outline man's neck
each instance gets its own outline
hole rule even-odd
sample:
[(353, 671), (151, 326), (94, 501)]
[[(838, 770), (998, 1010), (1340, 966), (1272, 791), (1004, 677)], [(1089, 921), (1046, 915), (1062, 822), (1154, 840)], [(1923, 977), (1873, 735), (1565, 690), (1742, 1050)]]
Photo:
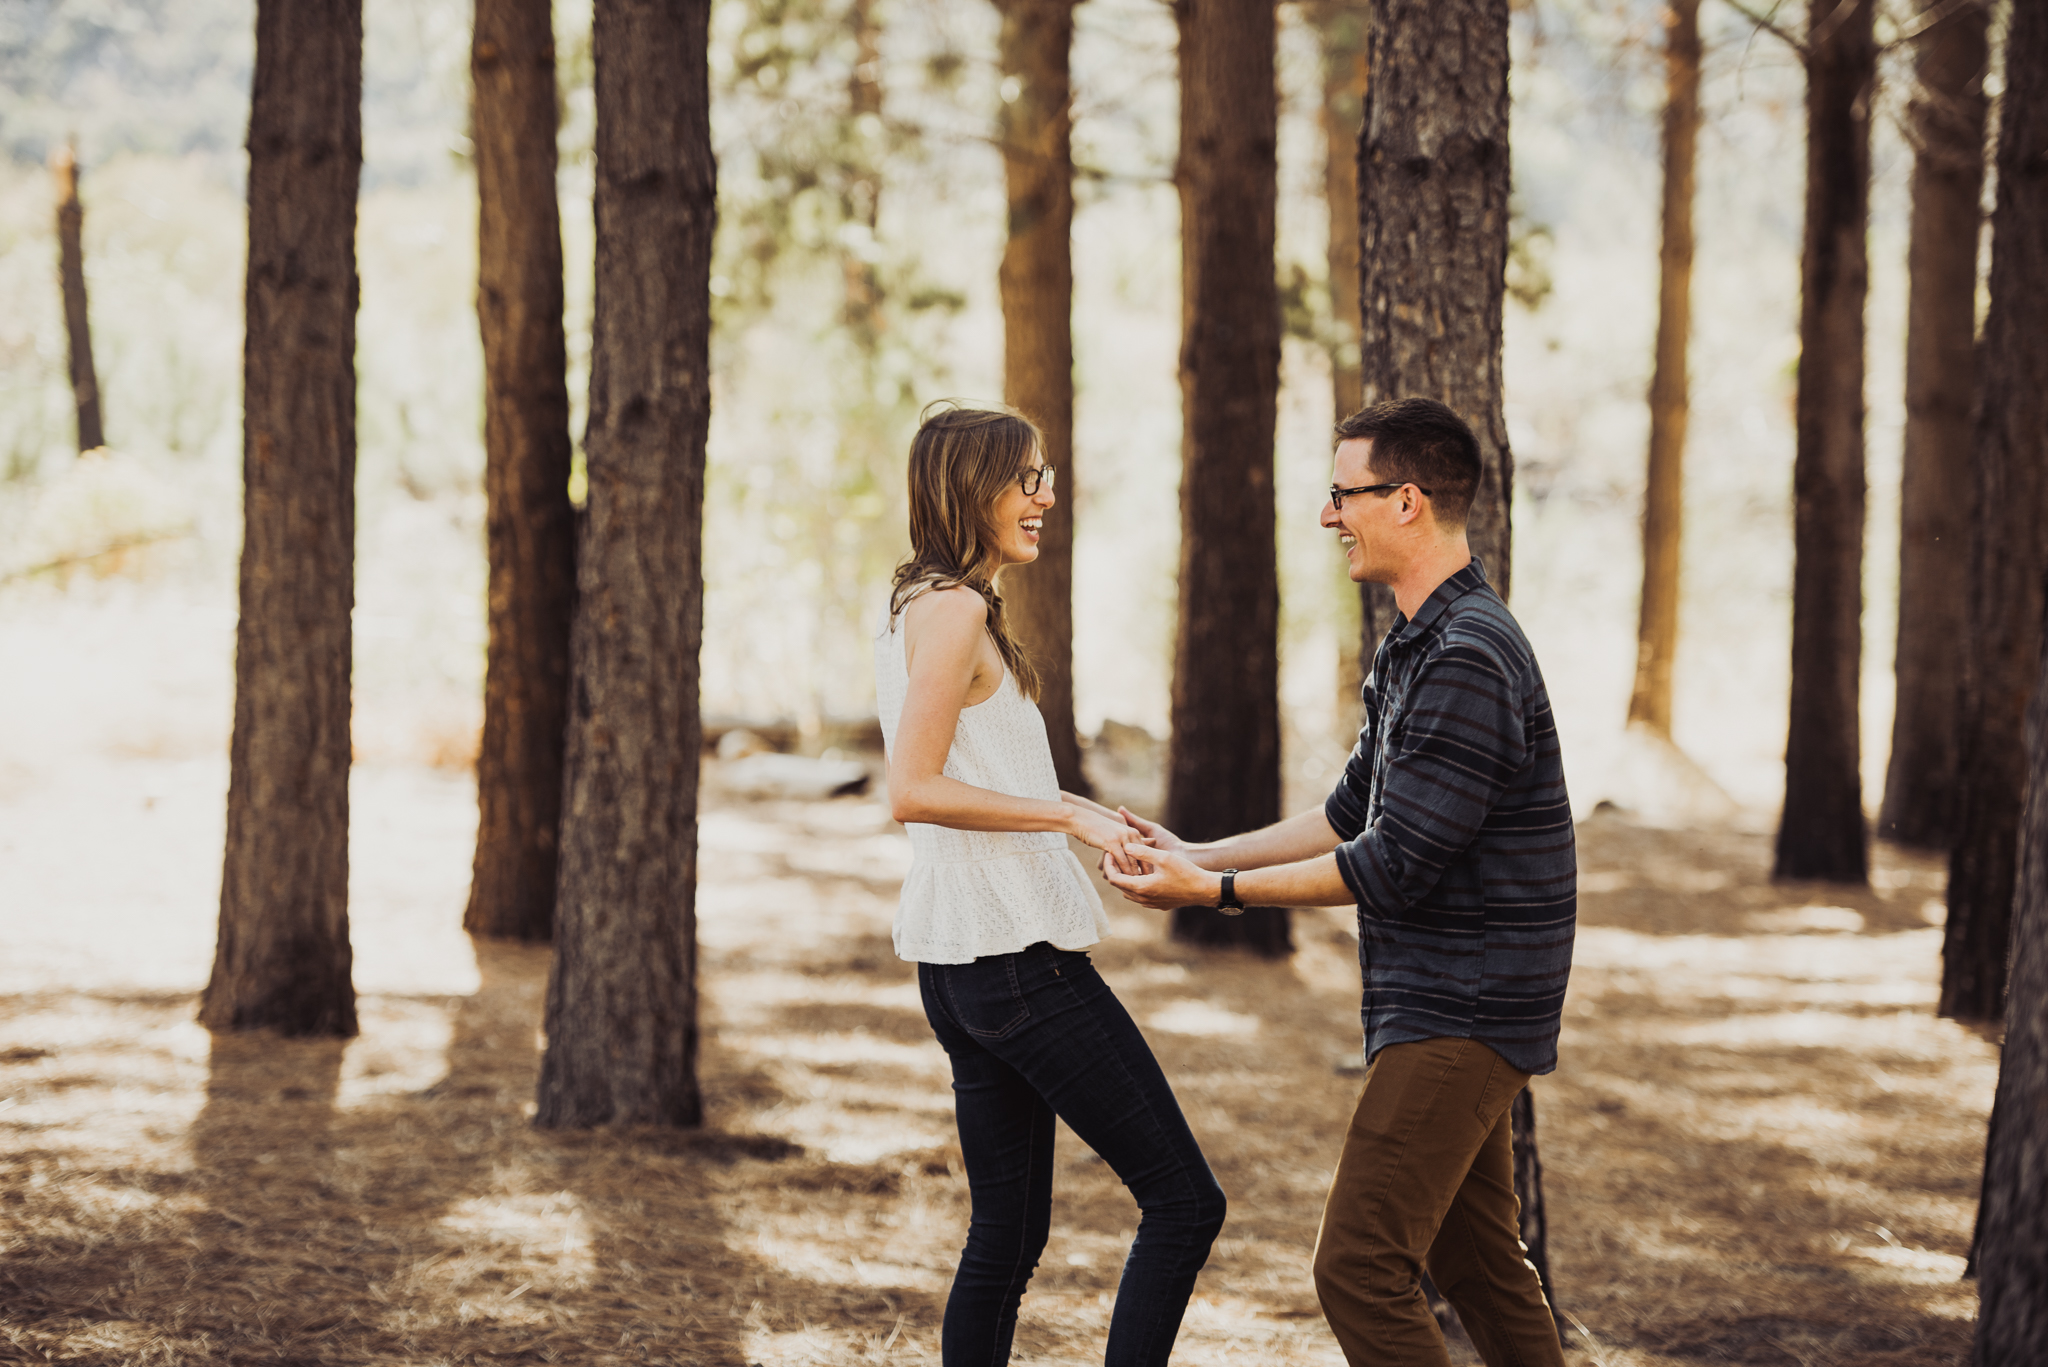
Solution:
[(1421, 607), (1441, 584), (1471, 563), (1472, 557), (1467, 538), (1462, 531), (1456, 537), (1433, 545), (1411, 562), (1391, 584), (1398, 608), (1405, 618), (1412, 620)]

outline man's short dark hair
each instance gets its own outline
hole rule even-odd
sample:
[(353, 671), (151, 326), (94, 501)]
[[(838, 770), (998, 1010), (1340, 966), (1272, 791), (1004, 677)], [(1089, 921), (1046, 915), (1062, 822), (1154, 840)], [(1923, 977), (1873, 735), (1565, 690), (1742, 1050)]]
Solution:
[(1437, 521), (1452, 528), (1465, 526), (1480, 480), (1482, 467), (1478, 444), (1469, 426), (1450, 407), (1429, 398), (1411, 397), (1382, 401), (1351, 415), (1335, 427), (1336, 440), (1371, 439), (1370, 466), (1376, 481), (1412, 482), (1430, 491)]

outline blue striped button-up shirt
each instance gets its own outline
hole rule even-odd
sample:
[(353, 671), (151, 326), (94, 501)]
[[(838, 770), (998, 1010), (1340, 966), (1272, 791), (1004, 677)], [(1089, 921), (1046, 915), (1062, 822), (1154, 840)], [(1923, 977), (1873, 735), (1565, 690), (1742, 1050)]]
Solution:
[(1339, 837), (1337, 866), (1358, 903), (1366, 1059), (1388, 1045), (1450, 1036), (1484, 1042), (1520, 1071), (1541, 1075), (1553, 1071), (1575, 929), (1576, 879), (1574, 836), (1558, 740), (1542, 676), (1526, 638), (1476, 560), (1435, 589), (1411, 620), (1399, 619), (1381, 643), (1364, 694), (1366, 725), (1324, 812)]

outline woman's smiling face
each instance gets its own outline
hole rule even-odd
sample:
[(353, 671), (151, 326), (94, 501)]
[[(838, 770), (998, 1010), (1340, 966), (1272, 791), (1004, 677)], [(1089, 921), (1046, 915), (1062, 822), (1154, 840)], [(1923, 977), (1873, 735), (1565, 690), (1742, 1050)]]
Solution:
[[(1034, 451), (1031, 464), (1018, 472), (998, 499), (994, 513), (1001, 563), (1005, 565), (1029, 563), (1037, 558), (1044, 514), (1057, 503), (1051, 473), (1042, 451)], [(1041, 470), (1034, 493), (1024, 493), (1027, 473), (1034, 469)]]

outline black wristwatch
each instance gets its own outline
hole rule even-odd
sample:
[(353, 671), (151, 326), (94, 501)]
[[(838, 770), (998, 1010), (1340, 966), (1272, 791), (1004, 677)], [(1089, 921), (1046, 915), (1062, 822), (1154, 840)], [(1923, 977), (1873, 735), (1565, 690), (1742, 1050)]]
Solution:
[(1221, 894), (1217, 910), (1227, 916), (1241, 915), (1245, 909), (1244, 905), (1238, 898), (1233, 884), (1238, 871), (1234, 868), (1222, 872)]

